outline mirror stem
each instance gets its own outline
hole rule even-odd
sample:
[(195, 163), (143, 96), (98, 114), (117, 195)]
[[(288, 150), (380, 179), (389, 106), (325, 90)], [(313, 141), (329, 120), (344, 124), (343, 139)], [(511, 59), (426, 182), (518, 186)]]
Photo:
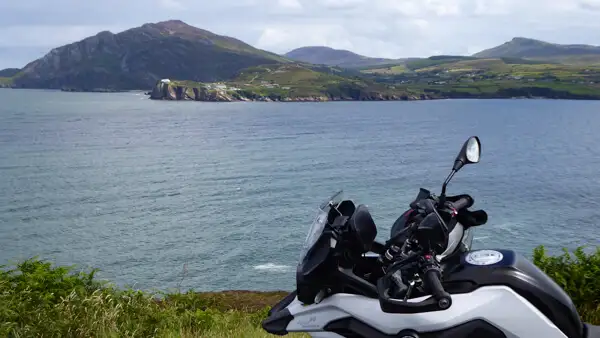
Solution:
[(453, 177), (456, 172), (455, 168), (454, 170), (453, 168), (451, 172), (448, 176), (444, 182), (442, 187), (442, 191), (439, 199), (441, 204), (443, 205), (445, 202), (446, 193), (446, 189), (447, 185), (449, 182)]

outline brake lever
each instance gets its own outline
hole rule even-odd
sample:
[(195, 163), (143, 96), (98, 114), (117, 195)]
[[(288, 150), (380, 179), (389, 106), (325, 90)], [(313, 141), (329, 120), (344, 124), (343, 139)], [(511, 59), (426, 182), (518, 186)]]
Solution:
[(406, 301), (408, 300), (413, 290), (415, 283), (416, 282), (413, 280), (409, 281), (409, 282), (408, 290), (406, 292), (405, 296), (403, 300)]
[(389, 278), (382, 277), (377, 282), (377, 291), (378, 291), (380, 307), (384, 313), (400, 313), (411, 314), (425, 312), (441, 311), (442, 310), (438, 305), (438, 301), (432, 296), (429, 297), (419, 302), (411, 302), (390, 297), (389, 291), (391, 282)]

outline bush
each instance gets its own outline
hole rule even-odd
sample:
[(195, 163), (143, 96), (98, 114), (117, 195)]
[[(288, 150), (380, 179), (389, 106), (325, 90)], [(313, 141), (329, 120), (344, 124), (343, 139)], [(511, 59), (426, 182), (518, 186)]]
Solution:
[[(266, 317), (269, 307), (288, 293), (282, 291), (272, 292), (233, 291), (197, 293), (193, 292), (166, 294), (158, 293), (154, 294), (131, 290), (120, 290), (108, 284), (96, 281), (93, 274), (97, 271), (73, 273), (71, 267), (53, 267), (50, 263), (31, 258), (19, 264), (14, 268), (0, 267), (0, 337), (191, 337), (270, 337), (260, 327), (260, 322)], [(600, 249), (587, 255), (581, 247), (571, 254), (566, 250), (560, 256), (548, 256), (543, 246), (534, 249), (533, 262), (558, 283), (572, 298), (584, 320), (596, 325), (600, 324)], [(298, 337), (308, 337), (305, 335), (290, 335)]]
[(265, 300), (273, 304), (287, 293), (266, 292), (262, 298), (260, 293), (250, 292), (202, 293), (153, 294), (130, 290), (121, 290), (94, 280), (95, 269), (90, 272), (72, 273), (72, 267), (52, 267), (50, 263), (31, 258), (12, 269), (0, 269), (0, 337), (187, 337), (270, 337), (259, 327), (268, 310)]
[(583, 247), (578, 248), (571, 253), (564, 249), (562, 254), (557, 256), (548, 256), (544, 247), (541, 246), (534, 249), (533, 258), (533, 262), (567, 292), (576, 305), (583, 320), (595, 324), (600, 324), (600, 248), (596, 248), (595, 252), (586, 254)]

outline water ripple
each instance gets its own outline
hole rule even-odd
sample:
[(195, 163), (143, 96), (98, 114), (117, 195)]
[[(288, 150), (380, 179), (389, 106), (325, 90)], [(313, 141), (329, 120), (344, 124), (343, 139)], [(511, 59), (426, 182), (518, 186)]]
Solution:
[(329, 104), (175, 104), (145, 100), (129, 93), (101, 95), (38, 91), (32, 101), (30, 91), (0, 91), (0, 249), (0, 264), (37, 255), (64, 264), (99, 267), (101, 276), (119, 284), (148, 289), (193, 288), (199, 290), (247, 289), (292, 289), (296, 259), (317, 204), (341, 187), (358, 203), (367, 203), (379, 228), (378, 238), (384, 241), (394, 220), (406, 207), (421, 186), (437, 191), (465, 137), (479, 134), (483, 143), (482, 162), (459, 173), (449, 187), (449, 193), (470, 193), (490, 217), (489, 223), (477, 229), (477, 247), (511, 247), (528, 254), (536, 244), (545, 244), (552, 250), (584, 244), (598, 245), (600, 165), (599, 102), (576, 101), (466, 100), (423, 102), (344, 102)]

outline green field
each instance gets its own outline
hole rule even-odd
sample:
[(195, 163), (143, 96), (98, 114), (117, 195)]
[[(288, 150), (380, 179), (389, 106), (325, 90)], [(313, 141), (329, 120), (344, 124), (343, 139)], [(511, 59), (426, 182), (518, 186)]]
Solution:
[(499, 98), (522, 97), (538, 97), (564, 99), (600, 99), (600, 65), (587, 64), (581, 65), (549, 63), (549, 61), (527, 60), (516, 58), (494, 58), (452, 57), (448, 56), (410, 61), (406, 65), (386, 68), (373, 68), (361, 71), (365, 77), (374, 81), (395, 86), (400, 89), (424, 93), (433, 98)]
[[(0, 337), (216, 337), (220, 338), (239, 337), (274, 337), (267, 334), (260, 328), (260, 322), (266, 317), (269, 306), (274, 304), (288, 293), (283, 291), (271, 292), (236, 291), (197, 293), (191, 291), (183, 293), (177, 291), (153, 293), (120, 289), (94, 278), (95, 271), (76, 272), (69, 268), (53, 266), (47, 262), (31, 259), (10, 267), (0, 267)], [(583, 249), (557, 256), (548, 256), (543, 248), (539, 247), (534, 252), (532, 261), (552, 278), (571, 296), (584, 321), (599, 325), (600, 321), (600, 249), (586, 254)], [(296, 334), (289, 337), (309, 337), (306, 335)]]
[(367, 69), (363, 70), (362, 72), (366, 74), (398, 74), (407, 72), (408, 68), (404, 65), (393, 65), (395, 66), (390, 66), (381, 68)]

